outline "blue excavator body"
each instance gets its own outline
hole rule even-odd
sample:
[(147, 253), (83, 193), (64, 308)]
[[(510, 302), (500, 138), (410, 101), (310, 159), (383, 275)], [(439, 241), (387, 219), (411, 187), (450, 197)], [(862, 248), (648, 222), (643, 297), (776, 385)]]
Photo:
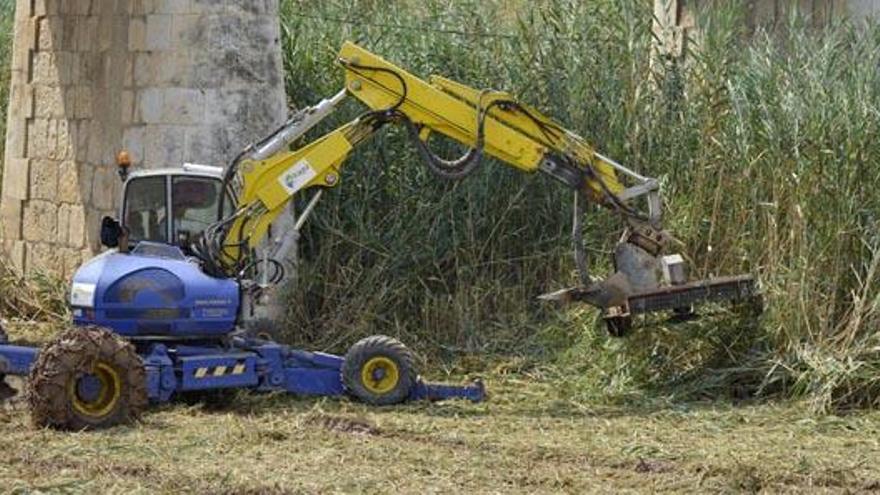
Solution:
[(230, 333), (235, 327), (240, 300), (239, 287), (235, 280), (210, 277), (202, 272), (194, 259), (186, 257), (178, 247), (157, 243), (141, 241), (130, 254), (108, 251), (92, 259), (79, 268), (72, 279), (72, 311), (75, 324), (101, 326), (128, 337), (153, 337), (190, 338), (219, 337)]
[[(183, 392), (241, 388), (259, 391), (284, 391), (301, 395), (336, 396), (347, 394), (342, 375), (345, 358), (333, 354), (305, 351), (239, 331), (236, 326), (241, 301), (238, 281), (207, 276), (200, 269), (196, 260), (188, 257), (177, 247), (165, 244), (142, 241), (130, 252), (106, 251), (81, 266), (73, 276), (70, 299), (74, 325), (81, 327), (99, 327), (123, 337), (134, 345), (144, 367), (147, 396), (154, 403), (166, 402)], [(417, 378), (405, 399), (440, 400), (450, 398), (464, 398), (474, 401), (484, 400), (484, 388), (480, 382), (463, 386), (429, 384)], [(0, 331), (0, 375), (28, 375), (39, 357), (40, 349), (27, 346), (11, 345)], [(100, 380), (87, 378), (77, 390), (84, 398), (100, 396)]]
[[(484, 388), (479, 381), (464, 386), (428, 384), (412, 371), (412, 355), (396, 340), (381, 336), (364, 339), (348, 351), (354, 358), (301, 350), (271, 340), (265, 335), (279, 333), (273, 328), (244, 329), (242, 324), (243, 291), (238, 279), (206, 275), (198, 260), (177, 243), (167, 241), (199, 234), (198, 229), (187, 231), (161, 218), (187, 218), (174, 210), (184, 204), (191, 209), (215, 212), (222, 168), (186, 165), (182, 168), (145, 171), (128, 177), (124, 187), (121, 225), (132, 237), (125, 247), (109, 249), (83, 264), (73, 275), (70, 288), (70, 308), (74, 327), (45, 348), (11, 344), (0, 328), (0, 401), (13, 392), (3, 379), (7, 375), (30, 376), (32, 414), (37, 424), (67, 428), (98, 427), (118, 423), (132, 399), (123, 388), (132, 386), (132, 375), (144, 385), (136, 387), (143, 400), (154, 404), (169, 401), (182, 393), (222, 389), (248, 389), (258, 391), (283, 391), (302, 395), (333, 396), (349, 395), (378, 404), (417, 399), (441, 400), (449, 398), (484, 399)], [(72, 366), (64, 384), (46, 384), (56, 377), (58, 367)], [(128, 365), (114, 361), (121, 347), (132, 350)], [(52, 396), (59, 388), (68, 392), (67, 401), (55, 402), (39, 394)], [(179, 184), (187, 184), (185, 202), (172, 198)], [(80, 349), (77, 356), (60, 356), (71, 349)], [(133, 375), (124, 367), (137, 366)], [(119, 403), (105, 404), (109, 397)]]

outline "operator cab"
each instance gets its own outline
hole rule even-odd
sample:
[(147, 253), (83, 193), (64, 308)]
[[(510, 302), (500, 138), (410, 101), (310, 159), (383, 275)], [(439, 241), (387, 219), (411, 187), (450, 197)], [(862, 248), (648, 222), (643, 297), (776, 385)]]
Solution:
[[(112, 329), (116, 333), (134, 338), (210, 338), (225, 335), (235, 328), (240, 298), (238, 282), (232, 279), (211, 277), (203, 272), (191, 248), (206, 228), (218, 221), (220, 197), (223, 192), (223, 168), (188, 164), (178, 168), (139, 171), (128, 175), (128, 155), (120, 152), (120, 177), (125, 181), (119, 221), (107, 216), (102, 220), (101, 242), (110, 249), (83, 264), (73, 276), (70, 299), (74, 321), (77, 325), (96, 325)], [(235, 207), (231, 200), (223, 203), (231, 210)]]
[[(186, 252), (207, 227), (219, 220), (219, 202), (222, 192), (222, 168), (204, 165), (184, 164), (183, 168), (175, 168), (139, 171), (131, 174), (126, 180), (123, 191), (123, 200), (120, 213), (121, 225), (128, 230), (128, 244), (133, 248), (141, 241), (146, 241), (177, 246)], [(228, 197), (224, 204), (224, 217), (231, 213), (234, 206), (233, 200)]]

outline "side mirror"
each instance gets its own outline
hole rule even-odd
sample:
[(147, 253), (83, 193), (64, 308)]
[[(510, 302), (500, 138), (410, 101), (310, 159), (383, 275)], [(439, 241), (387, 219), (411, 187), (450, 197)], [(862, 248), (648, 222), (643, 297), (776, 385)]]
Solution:
[(100, 234), (101, 244), (110, 248), (118, 247), (120, 239), (123, 235), (123, 229), (119, 222), (113, 218), (105, 215), (102, 220)]

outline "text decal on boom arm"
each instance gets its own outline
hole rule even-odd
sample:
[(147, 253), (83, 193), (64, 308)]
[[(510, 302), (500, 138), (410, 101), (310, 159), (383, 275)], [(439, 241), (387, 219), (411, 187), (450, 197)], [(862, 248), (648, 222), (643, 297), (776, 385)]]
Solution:
[(317, 175), (314, 169), (312, 168), (307, 160), (303, 159), (299, 161), (278, 178), (279, 183), (284, 187), (288, 194), (293, 194), (299, 190), (307, 184)]

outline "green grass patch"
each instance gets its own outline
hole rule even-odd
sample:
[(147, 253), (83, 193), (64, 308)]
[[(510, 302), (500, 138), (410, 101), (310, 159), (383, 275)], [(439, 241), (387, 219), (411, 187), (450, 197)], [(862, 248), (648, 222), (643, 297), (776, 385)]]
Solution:
[[(2, 177), (3, 164), (4, 160), (8, 102), (10, 85), (10, 64), (12, 47), (14, 4), (12, 0), (0, 0), (0, 177)], [(2, 179), (0, 179), (0, 186), (2, 186)]]

